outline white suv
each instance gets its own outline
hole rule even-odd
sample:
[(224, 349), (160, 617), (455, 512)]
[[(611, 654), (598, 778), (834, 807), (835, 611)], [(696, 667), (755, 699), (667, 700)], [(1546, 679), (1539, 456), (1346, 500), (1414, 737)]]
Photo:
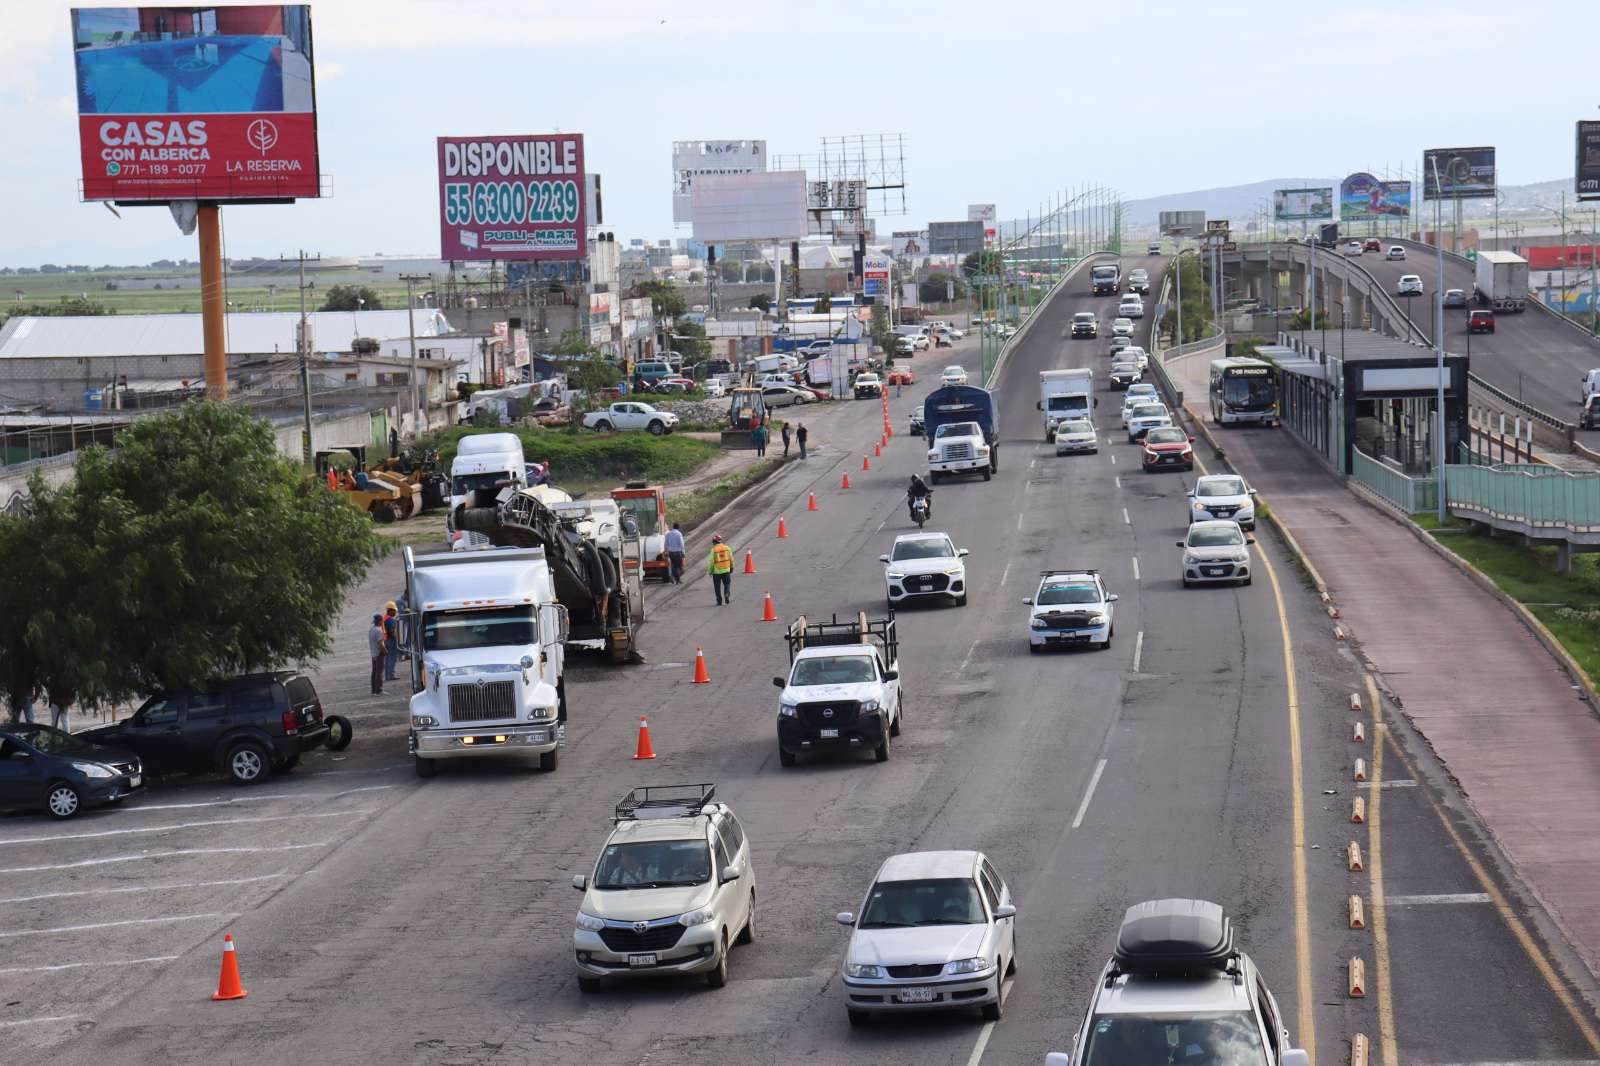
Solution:
[(838, 913), (836, 921), (853, 929), (842, 972), (850, 1024), (864, 1025), (874, 1013), (978, 1007), (985, 1021), (998, 1021), (1002, 1016), (1005, 978), (1015, 971), (1016, 937), (1014, 904), (1008, 887), (989, 860), (977, 851), (935, 851), (895, 855), (883, 862), (857, 913)]
[(1123, 295), (1119, 303), (1117, 312), (1119, 316), (1134, 319), (1142, 318), (1144, 314), (1144, 304), (1142, 298), (1136, 294), (1131, 293)]
[(711, 987), (722, 987), (728, 979), (728, 956), (733, 943), (749, 944), (755, 935), (755, 884), (749, 845), (742, 826), (728, 805), (715, 801), (713, 784), (636, 787), (615, 807), (613, 828), (590, 876), (574, 876), (573, 886), (585, 894), (577, 916), (574, 940), (579, 989), (585, 993), (596, 992), (605, 978), (645, 975), (703, 974)]
[(968, 549), (957, 549), (948, 534), (937, 532), (897, 535), (891, 553), (878, 557), (885, 565), (885, 581), (888, 604), (891, 609), (909, 599), (925, 597), (949, 598), (959, 607), (967, 604), (967, 591), (963, 558), (968, 555)]
[(1056, 569), (1042, 572), (1036, 595), (1022, 599), (1030, 607), (1029, 624), (1029, 650), (1035, 654), (1048, 645), (1093, 645), (1104, 651), (1111, 647), (1114, 634), (1114, 615), (1118, 595), (1108, 593), (1098, 571), (1090, 569)]
[(1255, 506), (1256, 494), (1240, 476), (1229, 474), (1202, 475), (1188, 494), (1188, 523), (1218, 519), (1230, 519), (1238, 522), (1244, 530), (1254, 530), (1256, 521)]
[(1142, 439), (1151, 429), (1172, 426), (1172, 421), (1170, 412), (1164, 403), (1154, 402), (1140, 403), (1126, 412), (1128, 443), (1135, 443)]
[(941, 375), (941, 386), (963, 386), (968, 384), (968, 376), (964, 368), (958, 365), (952, 365), (944, 368)]
[(1140, 405), (1160, 402), (1158, 391), (1154, 384), (1147, 382), (1139, 382), (1129, 386), (1125, 394), (1121, 414), (1121, 422), (1125, 428), (1128, 424), (1132, 409)]

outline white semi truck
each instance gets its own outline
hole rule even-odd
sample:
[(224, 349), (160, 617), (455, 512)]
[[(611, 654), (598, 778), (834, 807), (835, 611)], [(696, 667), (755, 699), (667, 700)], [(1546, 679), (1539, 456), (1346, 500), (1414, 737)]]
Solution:
[(1090, 368), (1075, 368), (1040, 371), (1040, 397), (1037, 407), (1042, 412), (1045, 441), (1053, 441), (1057, 424), (1070, 419), (1090, 419), (1097, 400), (1093, 394), (1093, 374)]
[(481, 433), (461, 437), (451, 467), (450, 502), (446, 520), (446, 541), (453, 550), (487, 544), (487, 538), (463, 530), (460, 519), (462, 509), (491, 505), (503, 487), (522, 487), (526, 482), (526, 464), (520, 438), (511, 433)]
[(408, 546), (404, 550), (409, 615), (407, 621), (413, 685), (408, 742), (418, 776), (432, 777), (443, 760), (511, 753), (536, 758), (542, 771), (556, 770), (566, 714), (563, 647), (568, 627), (566, 609), (556, 601), (552, 576), (542, 548), (503, 548), (416, 556)]
[(1529, 282), (1529, 266), (1526, 260), (1514, 253), (1499, 251), (1479, 251), (1476, 262), (1474, 280), (1474, 294), (1477, 305), (1490, 307), (1498, 313), (1518, 313), (1525, 311)]

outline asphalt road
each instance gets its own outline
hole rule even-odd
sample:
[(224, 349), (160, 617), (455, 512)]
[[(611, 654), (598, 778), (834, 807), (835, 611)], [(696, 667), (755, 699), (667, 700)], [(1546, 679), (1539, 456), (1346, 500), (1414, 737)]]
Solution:
[[(1391, 893), (1453, 893), (1462, 862), (1432, 811), (1434, 784), (1378, 790), (1352, 784), (1349, 693), (1361, 689), (1360, 665), (1332, 639), (1328, 619), (1271, 533), (1263, 529), (1257, 551), (1273, 566), (1248, 588), (1182, 590), (1177, 578), (1185, 474), (1144, 475), (1117, 430), (1118, 393), (1100, 393), (1101, 454), (1058, 459), (1042, 441), (1036, 372), (1062, 365), (1106, 368), (1106, 342), (1064, 339), (1073, 311), (1114, 309), (1075, 280), (1015, 347), (1000, 381), (1003, 445), (996, 479), (940, 484), (932, 524), (969, 549), (970, 605), (906, 610), (900, 617), (907, 722), (887, 764), (849, 758), (778, 767), (772, 677), (787, 665), (779, 626), (756, 622), (767, 589), (783, 618), (882, 609), (881, 552), (905, 529), (905, 477), (925, 468), (922, 440), (897, 435), (869, 472), (859, 469), (879, 430), (875, 403), (836, 407), (826, 449), (786, 469), (719, 523), (740, 556), (751, 545), (760, 574), (734, 576), (734, 605), (717, 609), (699, 565), (685, 587), (654, 592), (643, 666), (572, 665), (569, 744), (554, 776), (513, 764), (463, 767), (419, 783), (404, 764), (402, 699), (373, 700), (349, 760), (241, 792), (197, 782), (61, 828), (34, 818), (5, 820), (0, 882), (10, 916), (0, 946), (29, 945), (25, 961), (0, 963), (10, 1061), (95, 1064), (212, 1062), (581, 1063), (1024, 1063), (1067, 1045), (1127, 904), (1164, 895), (1197, 895), (1224, 903), (1277, 996), (1297, 1042), (1312, 1042), (1320, 1063), (1344, 1062), (1350, 1032), (1379, 1033), (1379, 999), (1344, 996), (1346, 958), (1380, 959), (1374, 933), (1346, 929), (1345, 900), (1367, 882), (1344, 868), (1351, 798), (1362, 791), (1386, 806)], [(589, 871), (617, 798), (634, 784), (710, 780), (741, 815), (755, 850), (760, 938), (734, 953), (730, 986), (716, 992), (690, 981), (635, 982), (580, 996), (571, 967), (572, 874)], [(986, 850), (1018, 896), (1021, 957), (1002, 1023), (930, 1015), (853, 1030), (846, 1022), (837, 977), (846, 935), (831, 916), (856, 906), (880, 860), (897, 851), (947, 847)], [(1391, 907), (1395, 1029), (1407, 1064), (1579, 1058), (1572, 1029), (1490, 907), (1416, 905), (1428, 916), (1414, 924)], [(1028, 655), (1023, 605), (1044, 565), (1098, 566), (1120, 597), (1111, 651)], [(352, 604), (324, 687), (356, 692), (363, 604)], [(211, 1004), (222, 929), (237, 938), (248, 1000)], [(892, 405), (897, 428), (952, 355), (918, 356), (919, 384)], [(649, 712), (657, 761), (631, 762), (638, 713)], [(168, 857), (227, 837), (233, 847), (300, 849)], [(690, 685), (695, 646), (705, 648), (713, 684)], [(223, 823), (256, 808), (281, 822)], [(255, 881), (167, 890), (164, 882)], [(48, 970), (99, 958), (119, 965)], [(791, 536), (773, 538), (780, 512)]]

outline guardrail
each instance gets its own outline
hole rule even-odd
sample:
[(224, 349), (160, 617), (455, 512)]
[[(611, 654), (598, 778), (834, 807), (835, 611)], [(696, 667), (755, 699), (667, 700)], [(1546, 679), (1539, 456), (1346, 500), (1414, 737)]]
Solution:
[(1081, 269), (1102, 257), (1119, 255), (1111, 252), (1092, 252), (1085, 255), (1073, 264), (1058, 278), (1033, 307), (1016, 334), (1007, 339), (984, 381), (983, 388), (992, 390), (1010, 354), (1025, 337), (1044, 309), (1068, 281), (1074, 277)]
[(1358, 448), (1352, 448), (1353, 458), (1351, 477), (1409, 515), (1437, 509), (1437, 478), (1414, 478), (1366, 455)]
[(1513, 530), (1538, 539), (1600, 543), (1600, 473), (1579, 474), (1553, 468), (1508, 468), (1451, 464), (1446, 469), (1446, 503), (1451, 512), (1502, 529)]

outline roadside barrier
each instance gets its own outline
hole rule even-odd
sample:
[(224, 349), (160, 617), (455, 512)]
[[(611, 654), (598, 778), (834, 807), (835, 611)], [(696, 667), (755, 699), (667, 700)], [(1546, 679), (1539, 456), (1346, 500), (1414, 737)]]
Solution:
[(646, 716), (641, 715), (639, 721), (639, 729), (634, 760), (650, 760), (656, 758), (652, 745)]
[(743, 574), (754, 574), (758, 572), (753, 557), (753, 553), (748, 547), (744, 564)]

